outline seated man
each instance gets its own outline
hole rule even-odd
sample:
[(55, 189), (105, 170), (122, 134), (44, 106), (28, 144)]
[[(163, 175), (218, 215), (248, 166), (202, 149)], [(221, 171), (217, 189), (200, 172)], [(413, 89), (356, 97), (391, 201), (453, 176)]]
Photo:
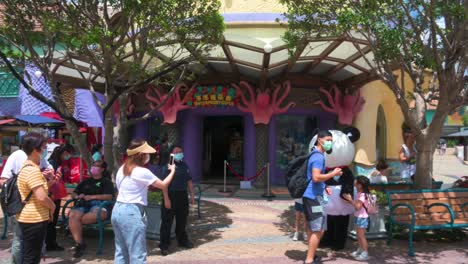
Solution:
[[(85, 246), (82, 237), (82, 225), (97, 223), (98, 206), (104, 201), (113, 199), (115, 191), (114, 186), (106, 171), (107, 165), (104, 161), (99, 160), (94, 162), (90, 171), (92, 176), (79, 184), (74, 191), (73, 197), (78, 200), (70, 212), (69, 217), (69, 228), (75, 242), (76, 242), (75, 251), (72, 257), (79, 258), (84, 254)], [(104, 207), (100, 216), (102, 220), (107, 219), (109, 210)]]

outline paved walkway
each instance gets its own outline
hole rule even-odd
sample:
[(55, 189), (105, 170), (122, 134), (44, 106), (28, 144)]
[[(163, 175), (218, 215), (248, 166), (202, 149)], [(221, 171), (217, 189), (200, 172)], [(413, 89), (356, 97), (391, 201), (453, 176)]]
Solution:
[[(279, 200), (271, 201), (234, 198), (206, 198), (202, 203), (202, 220), (191, 216), (190, 233), (197, 248), (189, 250), (178, 249), (172, 244), (170, 256), (162, 257), (157, 249), (157, 241), (148, 240), (149, 263), (191, 264), (260, 263), (301, 263), (305, 257), (307, 246), (303, 241), (295, 242), (291, 240), (290, 235), (292, 231), (293, 217), (294, 211), (290, 200)], [(435, 242), (419, 242), (415, 243), (416, 258), (407, 258), (407, 241), (396, 240), (391, 246), (387, 246), (384, 241), (370, 241), (370, 253), (372, 257), (368, 263), (438, 263), (449, 264), (467, 263), (468, 255), (468, 241), (447, 243)], [(105, 241), (104, 252), (103, 256), (96, 256), (94, 251), (97, 245), (97, 235), (87, 233), (86, 238), (89, 247), (86, 255), (80, 260), (72, 259), (70, 248), (72, 244), (71, 238), (65, 238), (60, 233), (60, 244), (67, 246), (67, 251), (60, 253), (51, 253), (44, 263), (112, 263), (114, 249), (112, 232), (107, 232)], [(334, 252), (320, 249), (319, 255), (323, 256), (323, 263), (359, 263), (349, 259), (349, 253), (357, 246), (354, 241), (348, 240), (346, 251)], [(0, 241), (0, 263), (6, 263), (10, 256), (8, 251), (10, 240)]]
[(436, 180), (440, 180), (444, 182), (442, 188), (449, 188), (452, 186), (453, 182), (457, 180), (460, 176), (468, 176), (468, 165), (467, 165), (456, 157), (453, 153), (453, 149), (448, 149), (446, 155), (438, 155), (437, 152), (434, 154), (433, 163), (433, 175)]

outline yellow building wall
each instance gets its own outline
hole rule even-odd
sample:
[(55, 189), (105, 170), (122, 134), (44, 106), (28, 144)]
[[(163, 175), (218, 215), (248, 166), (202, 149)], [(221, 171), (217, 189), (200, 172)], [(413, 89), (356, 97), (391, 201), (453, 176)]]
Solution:
[[(366, 101), (363, 108), (354, 121), (354, 126), (360, 130), (361, 134), (360, 140), (356, 142), (356, 150), (355, 162), (361, 164), (371, 166), (376, 164), (376, 130), (378, 111), (379, 106), (382, 105), (384, 111), (386, 124), (386, 158), (392, 160), (397, 160), (400, 148), (403, 143), (402, 131), (401, 127), (404, 121), (404, 117), (393, 93), (385, 83), (379, 80), (370, 82), (364, 85), (361, 89), (361, 95)], [(414, 86), (408, 75), (405, 75), (405, 87), (407, 87), (408, 92), (412, 90)], [(394, 73), (399, 75), (399, 72)]]
[(223, 13), (278, 13), (282, 13), (286, 11), (286, 8), (282, 5), (276, 0), (222, 0), (221, 5), (220, 12)]

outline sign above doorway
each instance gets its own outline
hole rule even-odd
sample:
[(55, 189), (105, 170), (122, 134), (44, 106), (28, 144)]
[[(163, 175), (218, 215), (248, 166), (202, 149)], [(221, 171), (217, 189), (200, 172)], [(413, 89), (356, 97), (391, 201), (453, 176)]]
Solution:
[(187, 105), (197, 107), (220, 107), (233, 106), (237, 105), (237, 93), (235, 89), (231, 87), (220, 85), (215, 85), (211, 86), (198, 86), (194, 92), (192, 97), (187, 100)]

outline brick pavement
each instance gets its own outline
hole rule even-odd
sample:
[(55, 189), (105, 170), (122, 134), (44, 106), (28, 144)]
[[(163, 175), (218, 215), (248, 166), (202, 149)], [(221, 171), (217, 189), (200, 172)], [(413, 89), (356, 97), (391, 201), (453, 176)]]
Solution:
[[(293, 214), (292, 202), (288, 200), (277, 200), (270, 202), (259, 200), (248, 200), (237, 198), (218, 198), (212, 197), (202, 201), (202, 219), (191, 218), (190, 233), (197, 248), (189, 250), (181, 250), (172, 245), (170, 256), (162, 257), (157, 249), (157, 241), (148, 240), (147, 244), (149, 256), (148, 263), (191, 264), (264, 263), (302, 263), (306, 253), (307, 245), (302, 241), (295, 242), (291, 240), (290, 235), (292, 230)], [(368, 263), (440, 263), (449, 264), (467, 263), (468, 255), (468, 245), (467, 241), (453, 243), (415, 242), (416, 258), (407, 258), (407, 242), (396, 240), (391, 246), (386, 246), (385, 241), (370, 241), (370, 253), (372, 257)], [(97, 236), (88, 234), (85, 238), (89, 246), (87, 253), (81, 260), (73, 260), (69, 250), (63, 253), (52, 253), (45, 263), (112, 263), (114, 249), (111, 232), (106, 235), (106, 243), (103, 256), (96, 256), (94, 252), (97, 242)], [(355, 248), (355, 241), (348, 240), (347, 249), (341, 252), (333, 252), (326, 250), (320, 250), (319, 255), (323, 256), (324, 263), (359, 263), (351, 260), (348, 255), (351, 250)], [(0, 263), (5, 263), (9, 256), (8, 249), (9, 241), (0, 241)], [(62, 238), (61, 244), (69, 248), (73, 245), (70, 238)]]

